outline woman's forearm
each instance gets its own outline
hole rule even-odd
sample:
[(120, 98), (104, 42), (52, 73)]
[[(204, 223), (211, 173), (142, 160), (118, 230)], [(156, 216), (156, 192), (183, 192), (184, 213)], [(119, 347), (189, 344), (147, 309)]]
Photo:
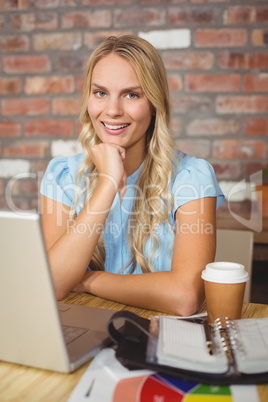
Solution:
[(68, 220), (66, 224), (66, 229), (62, 236), (49, 248), (48, 253), (49, 261), (58, 299), (63, 298), (82, 278), (90, 262), (100, 236), (103, 230), (109, 212), (116, 193), (115, 188), (108, 183), (101, 183), (97, 188), (90, 200), (72, 224)]
[(179, 315), (189, 315), (194, 313), (199, 309), (203, 302), (204, 298), (203, 284), (201, 278), (197, 277), (186, 281), (177, 273), (170, 271), (166, 271), (133, 275), (120, 275), (106, 272), (94, 271), (88, 271), (85, 275), (82, 281), (74, 290), (88, 292), (100, 297), (126, 304), (153, 310)]

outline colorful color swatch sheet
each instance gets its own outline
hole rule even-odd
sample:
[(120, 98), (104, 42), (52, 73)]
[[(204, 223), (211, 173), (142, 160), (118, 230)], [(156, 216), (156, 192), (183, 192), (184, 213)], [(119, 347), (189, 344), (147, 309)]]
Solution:
[(229, 402), (233, 401), (231, 390), (229, 386), (214, 386), (204, 385), (182, 380), (172, 377), (155, 374), (150, 376), (145, 376), (123, 379), (119, 381), (114, 391), (113, 398), (113, 402), (120, 402), (124, 401), (133, 402), (162, 402), (166, 401), (173, 402)]
[(253, 385), (209, 386), (173, 377), (156, 373), (150, 370), (129, 370), (125, 367), (116, 359), (114, 350), (108, 348), (101, 351), (94, 359), (85, 372), (70, 396), (67, 402), (242, 402), (259, 402), (257, 387)]

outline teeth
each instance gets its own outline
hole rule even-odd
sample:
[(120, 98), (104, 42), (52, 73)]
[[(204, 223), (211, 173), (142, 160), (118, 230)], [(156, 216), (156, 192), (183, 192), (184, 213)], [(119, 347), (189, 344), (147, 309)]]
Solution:
[(109, 129), (114, 130), (115, 130), (127, 127), (129, 124), (121, 125), (110, 125), (106, 123), (103, 122), (104, 126)]

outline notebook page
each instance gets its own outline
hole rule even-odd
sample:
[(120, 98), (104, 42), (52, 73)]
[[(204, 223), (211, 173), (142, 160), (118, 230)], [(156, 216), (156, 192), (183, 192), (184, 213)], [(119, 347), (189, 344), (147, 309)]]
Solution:
[(236, 357), (238, 369), (242, 372), (249, 373), (268, 371), (268, 316), (267, 318), (235, 320), (236, 329), (238, 340), (236, 348)]
[(193, 360), (194, 361), (203, 359), (208, 360), (209, 356), (207, 352), (205, 334), (202, 325), (197, 325), (189, 322), (165, 320), (163, 323), (164, 337), (164, 351), (167, 353), (173, 353), (173, 355), (189, 360)]
[(223, 352), (213, 356), (209, 354), (206, 345), (206, 340), (204, 330), (202, 325), (184, 321), (171, 319), (167, 317), (161, 316), (159, 322), (160, 333), (157, 350), (157, 356), (159, 364), (166, 364), (177, 367), (190, 370), (206, 372), (215, 372), (215, 367), (217, 372), (221, 373), (227, 371), (227, 361), (225, 353)]

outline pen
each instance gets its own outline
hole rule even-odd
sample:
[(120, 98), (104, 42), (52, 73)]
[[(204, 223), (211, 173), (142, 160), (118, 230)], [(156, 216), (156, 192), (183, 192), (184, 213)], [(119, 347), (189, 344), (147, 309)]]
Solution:
[(205, 333), (206, 340), (206, 344), (209, 354), (212, 355), (213, 353), (213, 342), (211, 337), (210, 330), (208, 322), (208, 320), (206, 319), (203, 320), (203, 325)]

